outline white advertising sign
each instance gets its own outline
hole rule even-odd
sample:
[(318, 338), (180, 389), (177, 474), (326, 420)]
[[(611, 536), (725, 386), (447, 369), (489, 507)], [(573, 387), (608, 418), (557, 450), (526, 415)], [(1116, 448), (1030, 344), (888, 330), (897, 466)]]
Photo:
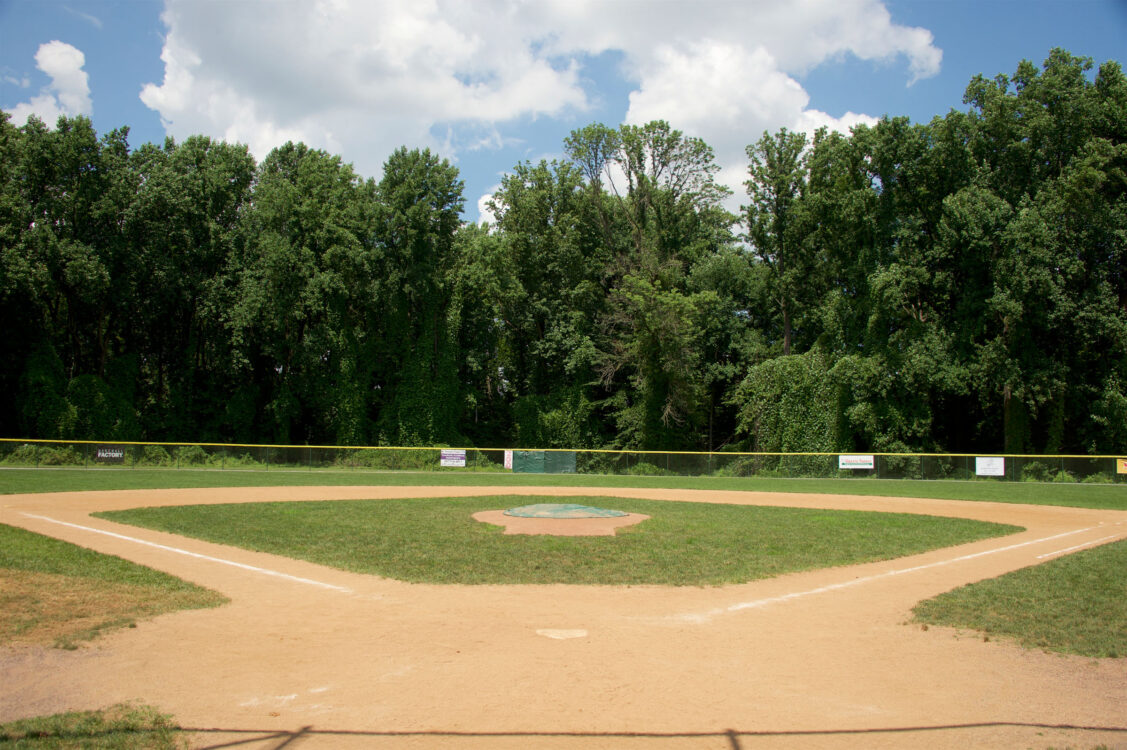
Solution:
[(1005, 464), (1004, 457), (976, 457), (976, 475), (981, 476), (1005, 476)]
[(507, 470), (512, 470), (513, 466), (513, 450), (506, 450), (504, 453), (504, 468)]
[(839, 469), (873, 470), (875, 467), (874, 455), (839, 455)]
[(466, 450), (440, 450), (440, 465), (443, 467), (466, 467)]

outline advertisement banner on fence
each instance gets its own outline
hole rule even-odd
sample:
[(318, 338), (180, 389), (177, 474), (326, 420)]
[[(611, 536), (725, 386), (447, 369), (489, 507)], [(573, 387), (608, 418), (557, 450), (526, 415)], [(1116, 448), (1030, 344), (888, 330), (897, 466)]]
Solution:
[(507, 470), (513, 470), (513, 450), (505, 450), (504, 455), (504, 468)]
[(1117, 472), (1119, 474), (1127, 474), (1127, 458), (1120, 458), (1116, 460)]
[(95, 460), (100, 463), (119, 464), (124, 463), (125, 455), (125, 448), (120, 446), (98, 446), (95, 453)]
[(466, 450), (461, 450), (445, 449), (440, 451), (440, 465), (443, 467), (453, 467), (464, 468), (466, 465)]
[(981, 476), (1005, 476), (1005, 461), (1004, 457), (976, 457), (976, 475)]
[(871, 470), (875, 468), (875, 461), (873, 455), (839, 455), (839, 469), (844, 470)]

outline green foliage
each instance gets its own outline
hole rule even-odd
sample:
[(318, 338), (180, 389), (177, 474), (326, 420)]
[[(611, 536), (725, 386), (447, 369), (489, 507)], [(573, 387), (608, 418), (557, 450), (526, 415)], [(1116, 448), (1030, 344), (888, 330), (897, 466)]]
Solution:
[(167, 466), (174, 465), (175, 461), (164, 447), (155, 445), (147, 445), (143, 447), (138, 463), (148, 466)]
[(539, 448), (570, 448), (593, 447), (597, 444), (598, 426), (595, 419), (596, 407), (587, 397), (583, 386), (574, 386), (570, 389), (560, 389), (550, 396), (527, 396), (516, 399), (513, 405), (513, 416), (518, 447)]
[(1025, 464), (1022, 468), (1021, 477), (1023, 481), (1029, 481), (1040, 482), (1049, 481), (1053, 475), (1049, 468), (1045, 464), (1034, 461)]
[(718, 450), (739, 445), (902, 452), (1127, 453), (1127, 79), (1117, 62), (1100, 65), (1057, 48), (1038, 66), (1023, 60), (1012, 74), (970, 80), (962, 110), (920, 124), (894, 115), (843, 133), (765, 133), (747, 148), (747, 207), (731, 216), (712, 147), (664, 122), (577, 128), (563, 142), (564, 159), (513, 166), (490, 199), (491, 226), (462, 226), (463, 184), (454, 165), (428, 150), (398, 149), (388, 157), (379, 181), (360, 179), (344, 158), (297, 143), (284, 143), (257, 165), (246, 147), (200, 136), (130, 149), (125, 128), (98, 137), (87, 117), (61, 117), (53, 130), (34, 117), (18, 129), (0, 112), (0, 374), (0, 435), (64, 439), (429, 445), (462, 444)]
[(817, 287), (813, 282), (814, 268), (809, 246), (798, 231), (801, 221), (796, 215), (797, 200), (805, 186), (808, 167), (804, 153), (808, 142), (804, 133), (790, 133), (783, 127), (773, 136), (765, 132), (756, 144), (747, 147), (750, 177), (745, 183), (751, 203), (745, 209), (747, 213), (748, 238), (760, 260), (767, 267), (768, 293), (781, 318), (782, 352), (783, 357), (791, 355), (792, 333), (795, 319), (801, 312), (801, 300), (816, 295)]
[(823, 357), (816, 350), (802, 355), (794, 355), (768, 360), (750, 369), (735, 392), (735, 402), (739, 404), (739, 429), (752, 437), (754, 450), (770, 452), (813, 451), (833, 451), (838, 449), (838, 389), (830, 375)]
[(20, 382), (21, 426), (26, 435), (55, 439), (71, 437), (77, 417), (74, 407), (66, 401), (66, 382), (61, 359), (49, 344), (41, 344), (29, 354)]
[(209, 457), (202, 447), (197, 445), (190, 445), (186, 446), (181, 446), (175, 449), (173, 459), (176, 464), (182, 466), (199, 466), (206, 465), (209, 461)]
[(80, 449), (74, 446), (58, 445), (40, 445), (22, 444), (6, 455), (3, 462), (8, 465), (21, 466), (80, 466), (85, 464), (85, 458)]
[(625, 473), (631, 476), (673, 476), (675, 472), (644, 461), (630, 465), (627, 469)]

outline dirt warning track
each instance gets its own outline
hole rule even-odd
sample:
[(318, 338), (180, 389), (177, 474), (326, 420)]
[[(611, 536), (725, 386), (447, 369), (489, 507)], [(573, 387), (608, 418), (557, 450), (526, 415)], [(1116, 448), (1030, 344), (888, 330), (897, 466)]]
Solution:
[[(0, 649), (0, 720), (136, 700), (156, 705), (193, 729), (198, 747), (530, 748), (672, 748), (1127, 747), (1127, 660), (1055, 656), (955, 631), (906, 625), (914, 604), (939, 593), (1096, 544), (1127, 538), (1127, 512), (922, 499), (616, 488), (268, 487), (0, 496), (0, 521), (141, 563), (224, 593), (233, 603), (217, 609), (170, 614), (114, 633), (77, 652), (28, 648)], [(725, 587), (446, 586), (409, 584), (111, 523), (88, 516), (93, 511), (141, 506), (289, 500), (498, 495), (605, 496), (918, 513), (1011, 523), (1027, 529), (1017, 534), (879, 563), (836, 568)]]

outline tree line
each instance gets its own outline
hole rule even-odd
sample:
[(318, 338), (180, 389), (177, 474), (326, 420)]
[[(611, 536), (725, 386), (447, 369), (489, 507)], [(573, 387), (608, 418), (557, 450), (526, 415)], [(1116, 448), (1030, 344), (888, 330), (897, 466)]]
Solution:
[(427, 150), (398, 149), (386, 160), (381, 180), (361, 179), (340, 157), (296, 143), (279, 146), (258, 165), (245, 147), (200, 136), (130, 149), (126, 127), (99, 137), (86, 117), (60, 118), (53, 130), (34, 118), (19, 128), (0, 112), (0, 433), (32, 438), (520, 447), (611, 447), (654, 450), (1124, 452), (1127, 445), (1127, 82), (1120, 67), (1054, 50), (1041, 67), (1023, 61), (1013, 76), (975, 77), (966, 89), (965, 108), (921, 125), (897, 116), (841, 133), (765, 133), (747, 148), (746, 207), (732, 215), (711, 147), (661, 121), (613, 128), (596, 123), (574, 131), (562, 146), (567, 158), (515, 165), (492, 198), (492, 225), (463, 224), (463, 185), (454, 166)]

